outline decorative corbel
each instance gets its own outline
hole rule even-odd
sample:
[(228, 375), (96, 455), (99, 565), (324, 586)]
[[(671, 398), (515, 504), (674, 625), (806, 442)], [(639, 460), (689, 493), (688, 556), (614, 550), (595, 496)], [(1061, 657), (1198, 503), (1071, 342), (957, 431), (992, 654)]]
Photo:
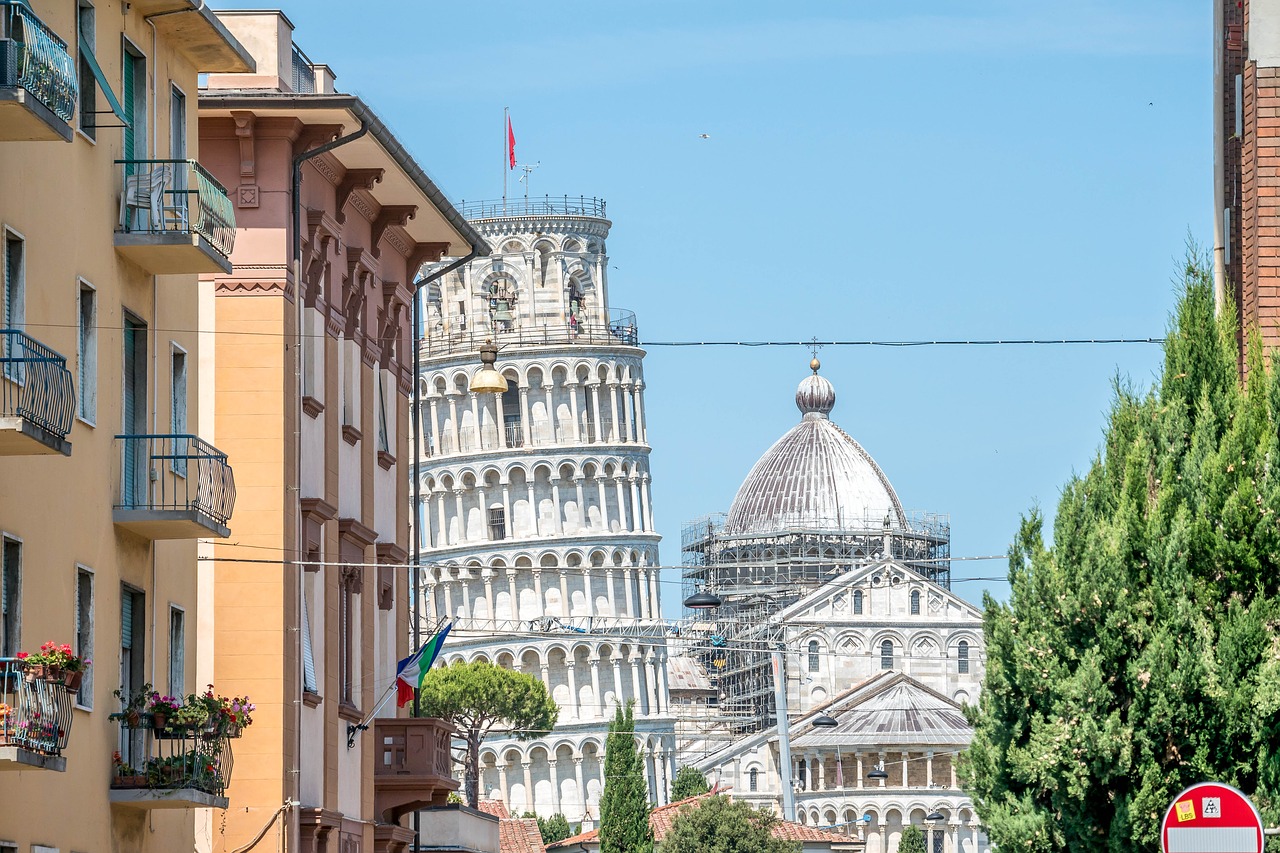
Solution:
[(407, 274), (410, 279), (416, 279), (418, 273), (424, 264), (441, 260), (449, 248), (449, 244), (442, 242), (417, 242), (407, 257)]
[(294, 143), (294, 152), (295, 156), (310, 150), (337, 138), (342, 134), (343, 126), (339, 124), (320, 124), (312, 125), (308, 124), (302, 129)]
[(337, 221), (345, 224), (345, 215), (344, 208), (352, 193), (357, 189), (372, 190), (375, 184), (381, 181), (385, 170), (378, 168), (348, 169), (337, 186), (335, 208)]
[(374, 258), (380, 258), (380, 242), (387, 228), (392, 225), (405, 226), (410, 219), (415, 218), (417, 205), (386, 205), (381, 208), (372, 225), (371, 232), (371, 247)]

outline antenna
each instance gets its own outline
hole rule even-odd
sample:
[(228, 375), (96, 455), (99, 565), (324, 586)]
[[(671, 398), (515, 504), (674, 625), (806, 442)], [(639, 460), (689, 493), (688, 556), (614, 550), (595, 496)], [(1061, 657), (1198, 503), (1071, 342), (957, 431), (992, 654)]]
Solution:
[(527, 202), (529, 195), (529, 181), (532, 171), (540, 166), (540, 160), (531, 165), (527, 164), (523, 165), (519, 168), (525, 173), (517, 180), (524, 184), (524, 197)]

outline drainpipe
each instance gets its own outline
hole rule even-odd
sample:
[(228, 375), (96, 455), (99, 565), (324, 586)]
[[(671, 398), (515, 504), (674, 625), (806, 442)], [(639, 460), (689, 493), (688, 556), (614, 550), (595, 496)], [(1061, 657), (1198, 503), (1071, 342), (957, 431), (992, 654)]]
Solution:
[(1225, 199), (1224, 116), (1224, 23), (1223, 0), (1213, 0), (1213, 72), (1212, 76), (1213, 154), (1213, 271), (1215, 314), (1220, 315), (1224, 309), (1226, 298), (1225, 242)]
[[(362, 119), (360, 128), (356, 131), (294, 157), (291, 166), (292, 259), (294, 268), (294, 295), (296, 314), (295, 349), (295, 378), (297, 391), (295, 442), (295, 525), (296, 547), (295, 560), (305, 559), (305, 540), (300, 496), (303, 454), (301, 429), (303, 421), (302, 399), (304, 390), (302, 356), (304, 307), (301, 247), (301, 167), (304, 162), (362, 137), (368, 132), (367, 122)], [(304, 571), (300, 565), (294, 564), (299, 584), (294, 598), (295, 636), (295, 651), (299, 689), (302, 681), (302, 603)], [(295, 702), (295, 749), (292, 771), (292, 793), (289, 800), (301, 802), (300, 758), (302, 746), (302, 705), (300, 693)], [(299, 810), (295, 808), (289, 813), (287, 850), (299, 850)]]

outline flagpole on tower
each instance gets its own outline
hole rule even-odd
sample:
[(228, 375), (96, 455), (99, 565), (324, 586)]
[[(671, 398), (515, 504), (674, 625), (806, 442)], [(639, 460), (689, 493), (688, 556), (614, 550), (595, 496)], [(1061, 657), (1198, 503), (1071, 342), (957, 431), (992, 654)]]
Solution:
[(509, 169), (508, 165), (510, 158), (510, 130), (509, 107), (504, 107), (504, 125), (503, 134), (504, 144), (503, 177), (503, 213), (506, 214), (507, 185), (507, 173)]

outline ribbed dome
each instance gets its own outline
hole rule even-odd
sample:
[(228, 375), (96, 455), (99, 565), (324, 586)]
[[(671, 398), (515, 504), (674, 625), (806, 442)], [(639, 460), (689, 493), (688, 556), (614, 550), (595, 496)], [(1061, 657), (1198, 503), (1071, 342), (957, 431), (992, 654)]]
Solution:
[(789, 529), (860, 529), (870, 523), (879, 526), (887, 516), (893, 527), (905, 526), (904, 512), (890, 482), (869, 454), (860, 445), (826, 417), (835, 403), (835, 390), (829, 381), (817, 375), (816, 358), (813, 374), (802, 381), (796, 393), (796, 402), (804, 419), (784, 435), (756, 463), (738, 491), (725, 524), (726, 534), (764, 534)]

